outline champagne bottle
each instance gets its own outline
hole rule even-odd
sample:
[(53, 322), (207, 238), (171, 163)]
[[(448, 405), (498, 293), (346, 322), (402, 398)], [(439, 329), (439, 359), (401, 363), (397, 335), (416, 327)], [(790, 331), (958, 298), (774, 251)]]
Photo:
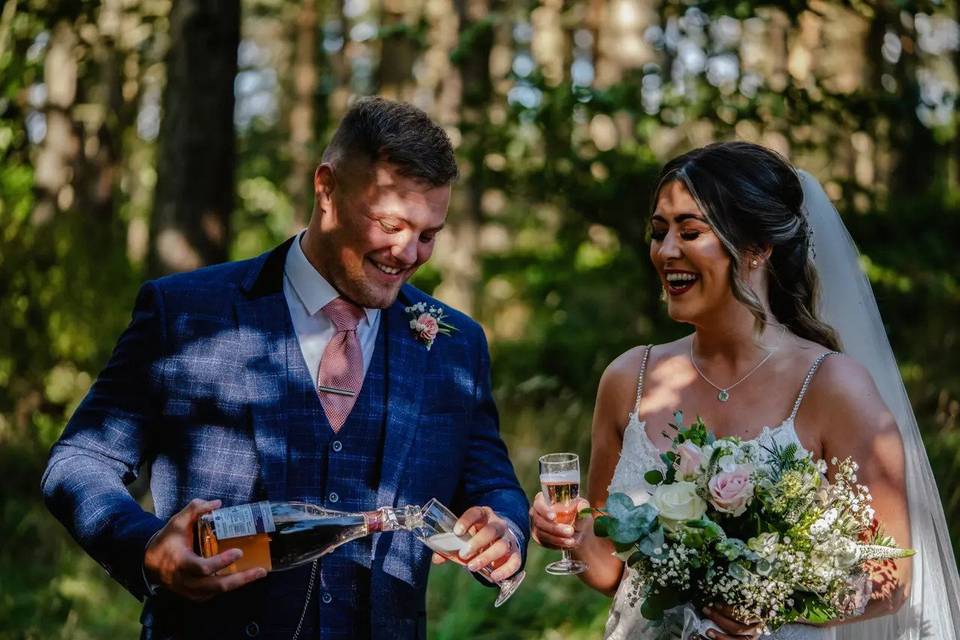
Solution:
[(311, 504), (298, 502), (259, 502), (214, 510), (200, 517), (197, 523), (197, 535), (200, 554), (204, 557), (210, 557), (228, 549), (237, 548), (243, 551), (243, 557), (217, 573), (224, 575), (260, 566), (268, 571), (284, 570), (308, 563), (350, 541), (378, 532), (409, 530), (420, 526), (420, 506), (410, 506), (398, 508), (383, 507), (374, 511), (350, 513), (328, 509)]

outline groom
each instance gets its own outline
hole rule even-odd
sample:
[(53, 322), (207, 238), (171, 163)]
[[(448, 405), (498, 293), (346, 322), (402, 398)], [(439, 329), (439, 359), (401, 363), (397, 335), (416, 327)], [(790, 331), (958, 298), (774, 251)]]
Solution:
[[(250, 260), (219, 265), (146, 283), (138, 295), (132, 320), (106, 366), (54, 446), (41, 484), (48, 506), (86, 551), (137, 598), (145, 598), (142, 638), (291, 638), (300, 628), (299, 638), (425, 638), (425, 593), (430, 551), (408, 533), (382, 533), (344, 545), (318, 563), (264, 576), (259, 568), (224, 576), (213, 575), (236, 559), (231, 550), (207, 560), (194, 554), (192, 533), (198, 516), (216, 507), (266, 500), (303, 501), (352, 513), (392, 505), (422, 504), (434, 496), (462, 515), (460, 524), (474, 534), (466, 557), (472, 566), (496, 565), (495, 580), (519, 571), (527, 535), (527, 505), (498, 432), (498, 418), (491, 394), (489, 354), (479, 325), (404, 282), (429, 258), (444, 222), (457, 169), (448, 136), (418, 108), (380, 99), (359, 101), (342, 120), (315, 173), (315, 208), (307, 230), (270, 252)], [(149, 468), (155, 515), (142, 509), (125, 489), (144, 465)]]

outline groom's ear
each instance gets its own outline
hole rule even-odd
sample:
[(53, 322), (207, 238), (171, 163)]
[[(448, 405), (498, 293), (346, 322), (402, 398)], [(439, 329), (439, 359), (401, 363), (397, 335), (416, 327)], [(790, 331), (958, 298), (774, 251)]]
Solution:
[(314, 176), (314, 186), (315, 198), (318, 202), (323, 198), (331, 198), (335, 185), (335, 175), (333, 166), (328, 163), (323, 163), (317, 166)]

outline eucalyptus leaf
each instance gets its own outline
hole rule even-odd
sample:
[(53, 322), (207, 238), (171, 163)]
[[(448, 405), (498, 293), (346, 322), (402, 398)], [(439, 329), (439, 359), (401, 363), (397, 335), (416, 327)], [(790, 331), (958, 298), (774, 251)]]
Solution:
[(805, 603), (802, 613), (803, 619), (814, 624), (823, 624), (829, 622), (837, 617), (837, 612), (819, 597), (814, 594), (810, 594)]
[(662, 527), (658, 526), (645, 537), (638, 542), (637, 546), (642, 553), (648, 556), (654, 556), (659, 555), (657, 551), (665, 542), (665, 536)]
[(608, 536), (608, 527), (610, 520), (609, 516), (600, 516), (594, 520), (593, 526), (594, 534), (598, 537), (604, 538)]
[(655, 525), (658, 512), (652, 505), (645, 504), (635, 508), (621, 518), (612, 518), (608, 530), (609, 538), (616, 542), (625, 543), (633, 543), (645, 536)]
[(672, 589), (664, 589), (659, 591), (651, 590), (646, 596), (641, 606), (641, 614), (646, 618), (652, 620), (662, 620), (665, 611), (681, 604), (681, 593)]
[(657, 485), (663, 482), (664, 478), (663, 473), (658, 470), (651, 470), (644, 473), (644, 478), (646, 482), (652, 485)]
[(627, 518), (632, 510), (636, 508), (634, 502), (627, 494), (616, 492), (609, 495), (606, 502), (605, 509), (606, 514), (613, 520), (621, 520)]
[(700, 531), (696, 529), (688, 529), (683, 536), (683, 542), (686, 546), (697, 549), (702, 549), (705, 545), (704, 537)]
[(713, 540), (725, 538), (725, 533), (720, 525), (713, 521), (708, 519), (704, 528), (705, 537), (708, 541)]
[(747, 576), (747, 571), (741, 564), (737, 563), (733, 563), (729, 565), (728, 571), (730, 575), (734, 578), (738, 580), (744, 580)]
[(623, 543), (625, 542), (619, 542), (614, 540), (613, 543), (615, 550), (619, 553), (623, 553), (631, 551), (635, 548), (635, 544), (632, 542)]

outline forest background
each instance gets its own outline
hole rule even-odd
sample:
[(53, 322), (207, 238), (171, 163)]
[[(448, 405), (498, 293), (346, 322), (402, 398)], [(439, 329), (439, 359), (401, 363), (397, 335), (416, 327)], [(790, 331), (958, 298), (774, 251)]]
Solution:
[[(670, 339), (688, 330), (667, 320), (648, 258), (645, 229), (653, 178), (666, 158), (715, 140), (738, 138), (769, 145), (821, 179), (859, 245), (919, 420), (957, 547), (960, 537), (960, 322), (960, 272), (955, 249), (960, 233), (960, 144), (957, 105), (960, 35), (957, 0), (790, 0), (778, 3), (737, 0), (298, 0), (2, 0), (0, 14), (0, 510), (0, 638), (136, 638), (139, 605), (78, 548), (40, 503), (39, 480), (50, 445), (108, 357), (129, 316), (137, 286), (146, 278), (264, 252), (304, 226), (312, 208), (311, 173), (338, 117), (356, 96), (379, 94), (420, 105), (448, 130), (463, 170), (435, 258), (416, 276), (416, 284), (481, 320), (490, 338), (503, 433), (529, 496), (537, 491), (536, 457), (546, 451), (575, 450), (586, 458), (595, 386), (606, 363), (632, 345)], [(595, 638), (602, 626), (608, 601), (573, 579), (546, 576), (542, 566), (557, 553), (532, 548), (526, 584), (504, 608), (492, 610), (493, 595), (453, 566), (434, 568), (429, 585), (432, 638)], [(150, 500), (142, 478), (132, 488), (147, 506)]]

